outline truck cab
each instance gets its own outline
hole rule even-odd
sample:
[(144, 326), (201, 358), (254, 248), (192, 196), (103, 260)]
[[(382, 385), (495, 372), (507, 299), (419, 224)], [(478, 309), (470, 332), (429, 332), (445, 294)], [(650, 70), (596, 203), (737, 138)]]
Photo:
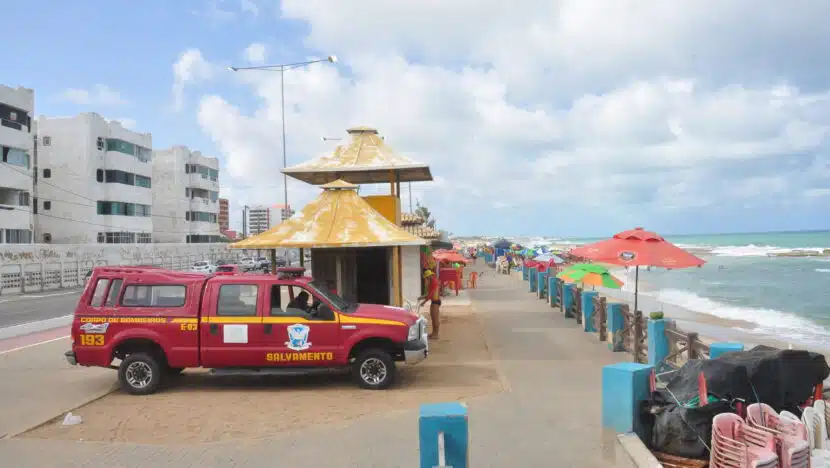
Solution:
[(216, 275), (134, 267), (96, 267), (78, 302), (71, 331), (72, 349), (65, 354), (72, 365), (108, 367), (118, 370), (118, 378), (123, 391), (134, 394), (154, 393), (162, 383), (186, 368), (205, 367), (220, 375), (257, 375), (296, 374), (349, 370), (358, 385), (368, 389), (386, 389), (395, 381), (397, 362), (416, 364), (428, 356), (428, 347), (425, 319), (404, 309), (381, 305), (349, 303), (309, 277), (298, 275), (296, 269), (276, 275)]

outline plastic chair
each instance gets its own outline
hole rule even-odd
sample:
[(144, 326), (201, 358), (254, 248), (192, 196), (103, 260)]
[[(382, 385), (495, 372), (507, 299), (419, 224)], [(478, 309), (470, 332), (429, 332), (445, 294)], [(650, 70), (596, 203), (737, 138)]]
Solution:
[(791, 414), (782, 418), (772, 407), (763, 403), (755, 403), (748, 406), (747, 411), (747, 420), (750, 426), (769, 433), (774, 436), (778, 449), (778, 454), (782, 468), (796, 468), (809, 467), (811, 454), (807, 429), (798, 418)]
[(710, 457), (710, 468), (770, 468), (779, 466), (778, 458), (774, 451), (774, 439), (771, 435), (750, 427), (737, 415), (733, 413), (723, 413), (713, 417), (713, 422)]

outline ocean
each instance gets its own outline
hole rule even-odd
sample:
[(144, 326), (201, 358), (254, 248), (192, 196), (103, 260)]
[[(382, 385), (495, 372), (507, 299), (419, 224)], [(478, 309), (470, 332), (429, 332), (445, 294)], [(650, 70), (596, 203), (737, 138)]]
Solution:
[[(641, 296), (649, 307), (676, 307), (723, 319), (745, 321), (755, 326), (740, 331), (772, 337), (787, 342), (817, 348), (830, 349), (830, 257), (780, 257), (768, 255), (804, 250), (819, 251), (830, 248), (830, 231), (673, 236), (665, 236), (668, 241), (690, 250), (708, 262), (703, 267), (680, 270), (653, 269), (649, 271), (641, 268), (640, 273)], [(630, 300), (633, 289), (634, 275), (633, 269), (628, 272), (618, 271), (626, 283), (623, 288)], [(570, 241), (557, 240), (556, 243), (572, 242), (580, 244), (600, 239), (581, 239)], [(641, 307), (644, 312), (653, 312)]]

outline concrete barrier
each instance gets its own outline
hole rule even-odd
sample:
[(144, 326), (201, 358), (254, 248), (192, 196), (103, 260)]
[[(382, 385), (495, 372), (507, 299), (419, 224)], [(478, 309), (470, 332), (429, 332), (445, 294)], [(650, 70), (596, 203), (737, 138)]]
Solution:
[(715, 359), (721, 355), (728, 352), (739, 351), (743, 351), (744, 347), (743, 343), (735, 342), (715, 342), (710, 345), (710, 350), (709, 359)]
[(615, 457), (615, 462), (614, 466), (618, 468), (662, 468), (663, 466), (651, 452), (637, 435), (633, 433), (627, 433), (623, 434), (617, 434), (614, 453)]
[(583, 319), (582, 322), (584, 332), (599, 332), (595, 328), (593, 322), (593, 317), (596, 312), (594, 308), (594, 303), (593, 299), (598, 296), (599, 293), (595, 291), (583, 291), (581, 299)]
[(628, 362), (623, 362), (611, 365), (604, 366), (602, 370), (602, 422), (603, 428), (613, 430), (619, 433), (633, 432), (642, 436), (642, 426), (639, 416), (640, 403), (648, 399), (650, 392), (650, 376), (654, 367), (650, 365)]
[(576, 285), (572, 283), (567, 283), (563, 285), (562, 292), (562, 303), (563, 313), (566, 318), (573, 318), (570, 308), (571, 309), (575, 301)]
[(469, 439), (468, 414), (466, 405), (456, 402), (449, 403), (427, 404), (420, 407), (419, 428), (420, 468), (469, 468)]

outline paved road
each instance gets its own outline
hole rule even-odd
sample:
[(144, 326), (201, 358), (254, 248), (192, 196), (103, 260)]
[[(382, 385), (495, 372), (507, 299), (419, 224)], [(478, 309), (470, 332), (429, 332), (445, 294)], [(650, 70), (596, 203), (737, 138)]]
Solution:
[(73, 314), (81, 290), (77, 289), (12, 296), (6, 296), (0, 297), (0, 329), (7, 327), (62, 317)]
[[(583, 333), (573, 320), (568, 320), (526, 291), (526, 287), (514, 278), (489, 274), (480, 280), (479, 289), (471, 292), (472, 300), (481, 317), (489, 346), (510, 388), (510, 392), (469, 399), (471, 440), (470, 452), (472, 465), (478, 467), (606, 467), (614, 465), (607, 443), (612, 440), (600, 430), (601, 392), (601, 366), (627, 359), (628, 355), (612, 353), (592, 335)], [(342, 424), (326, 425), (275, 435), (263, 434), (260, 440), (185, 446), (86, 443), (18, 438), (0, 440), (0, 459), (15, 460), (15, 467), (147, 467), (242, 467), (303, 466), (348, 467), (413, 467), (418, 465), (418, 409), (410, 408), (396, 412), (363, 418)], [(12, 376), (25, 382), (14, 387), (16, 395), (2, 396), (3, 406), (22, 404), (33, 396), (39, 400), (62, 396), (65, 383), (54, 380), (37, 381), (35, 374), (18, 369)], [(54, 354), (61, 349), (60, 342), (51, 349), (44, 345), (15, 352), (18, 365), (25, 368), (28, 362), (42, 370), (56, 364)], [(104, 387), (111, 375), (92, 378), (94, 388), (86, 390), (90, 396)], [(78, 378), (74, 374), (94, 369), (69, 369), (67, 375), (53, 374), (60, 379)], [(19, 411), (7, 415), (0, 413), (0, 419), (21, 415)], [(0, 373), (8, 370), (0, 360)], [(29, 387), (31, 396), (22, 396)]]

